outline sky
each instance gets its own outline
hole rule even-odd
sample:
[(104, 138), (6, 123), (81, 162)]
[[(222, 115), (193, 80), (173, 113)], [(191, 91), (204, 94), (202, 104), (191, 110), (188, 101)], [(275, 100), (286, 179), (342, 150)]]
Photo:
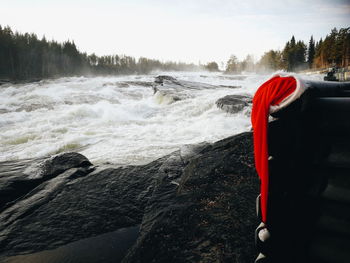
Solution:
[(99, 55), (116, 54), (126, 54), (137, 58), (142, 56), (155, 59), (199, 63), (206, 63), (214, 60), (220, 64), (226, 62), (231, 55), (235, 55), (241, 60), (251, 53), (257, 60), (265, 52), (272, 49), (282, 49), (287, 41), (294, 35), (297, 40), (309, 41), (311, 34), (317, 40), (324, 37), (335, 27), (339, 28), (350, 27), (350, 0), (274, 0), (131, 0), (0, 0), (0, 26), (9, 25), (12, 29), (23, 33), (28, 32), (36, 33), (40, 38), (44, 35), (49, 40), (53, 39), (59, 41), (73, 40), (80, 51)]

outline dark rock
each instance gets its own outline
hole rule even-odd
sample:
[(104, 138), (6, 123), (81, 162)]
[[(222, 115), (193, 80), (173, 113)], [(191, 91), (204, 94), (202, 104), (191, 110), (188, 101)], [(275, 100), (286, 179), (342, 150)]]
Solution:
[(57, 155), (45, 160), (41, 159), (36, 161), (40, 164), (36, 164), (34, 160), (22, 160), (20, 163), (15, 161), (2, 163), (0, 170), (0, 211), (6, 206), (11, 206), (12, 202), (26, 194), (45, 181), (58, 175), (72, 168), (84, 168), (79, 173), (85, 174), (92, 170), (92, 165), (86, 157), (78, 153), (71, 152), (73, 153), (64, 153)]
[(155, 83), (159, 84), (163, 84), (164, 82), (164, 80), (170, 81), (176, 83), (177, 81), (177, 79), (171, 76), (165, 75), (160, 75), (156, 77), (155, 78)]
[(217, 107), (225, 111), (226, 112), (234, 114), (240, 111), (245, 107), (251, 105), (252, 98), (248, 96), (242, 95), (228, 95), (224, 97), (217, 100), (216, 103)]
[(73, 160), (69, 166), (81, 165), (64, 171), (67, 167), (62, 158), (51, 159), (51, 165), (46, 164), (47, 180), (0, 213), (0, 259), (9, 256), (56, 248), (71, 242), (128, 227), (141, 225), (140, 234), (135, 244), (128, 253), (122, 262), (252, 262), (255, 255), (253, 240), (255, 226), (258, 224), (255, 214), (255, 198), (258, 193), (258, 181), (253, 164), (252, 133), (245, 133), (211, 144), (200, 144), (195, 147), (185, 146), (171, 154), (145, 165), (113, 168), (106, 166), (100, 167), (93, 171), (87, 170), (90, 164), (86, 159), (76, 155), (71, 156)]
[(108, 86), (117, 86), (119, 88), (127, 88), (131, 86), (129, 85), (135, 86), (150, 87), (154, 86), (154, 84), (153, 82), (141, 81), (125, 81), (121, 82), (120, 81), (116, 82), (107, 82), (102, 85), (103, 87)]
[(38, 78), (33, 78), (29, 79), (25, 79), (27, 80), (21, 79), (0, 79), (0, 85), (7, 84), (22, 84), (38, 82), (42, 81), (42, 79)]
[(158, 88), (162, 88), (162, 90), (165, 90), (170, 89), (180, 91), (184, 89), (200, 90), (205, 89), (213, 89), (218, 88), (218, 86), (205, 83), (188, 81), (182, 80), (177, 79), (171, 76), (164, 75), (160, 75), (160, 76), (155, 77), (155, 81), (154, 81)]
[(154, 83), (153, 82), (141, 81), (128, 81), (123, 83), (129, 83), (127, 84), (137, 86), (148, 87), (153, 87), (154, 85)]
[[(156, 97), (156, 100), (161, 104), (170, 104), (174, 102), (196, 96), (195, 91), (199, 91), (205, 89), (215, 89), (221, 86), (212, 85), (204, 83), (188, 81), (183, 80), (179, 80), (171, 76), (164, 75), (160, 75), (155, 78), (153, 89), (153, 92)], [(190, 89), (194, 91), (194, 92), (189, 93), (188, 90)]]
[(0, 79), (0, 85), (7, 84), (11, 82), (9, 79)]
[(234, 89), (240, 88), (243, 86), (239, 86), (227, 85), (220, 85), (220, 87)]
[[(113, 168), (106, 166), (81, 176), (83, 168), (72, 168), (40, 184), (33, 190), (0, 213), (0, 256), (35, 252), (55, 248), (74, 241), (112, 231), (126, 227), (140, 225), (146, 204), (153, 190), (153, 186), (158, 170), (164, 159), (160, 159), (147, 165)], [(53, 163), (58, 164), (57, 168), (47, 163), (44, 166), (51, 175), (62, 169), (64, 165), (61, 158), (54, 158)], [(76, 160), (84, 165), (86, 157)]]
[(123, 261), (124, 263), (129, 262), (253, 262), (255, 251), (252, 237), (257, 221), (254, 208), (255, 198), (258, 192), (258, 182), (253, 163), (252, 137), (250, 133), (245, 133), (218, 142), (203, 149), (191, 158), (182, 170), (173, 170), (172, 175), (164, 174), (159, 179), (146, 208), (141, 227), (140, 237)]
[(170, 104), (172, 103), (183, 99), (188, 98), (187, 92), (183, 92), (185, 87), (175, 78), (170, 76), (164, 75), (160, 75), (155, 78), (154, 84), (152, 88), (156, 99), (159, 104)]
[[(192, 97), (196, 96), (196, 92), (205, 89), (212, 89), (223, 88), (234, 89), (241, 88), (241, 86), (229, 85), (213, 85), (205, 83), (188, 81), (177, 79), (171, 76), (164, 75), (160, 75), (155, 78), (153, 89), (153, 93), (157, 96), (157, 100), (161, 103), (165, 102), (167, 104)], [(221, 99), (217, 102), (217, 106), (228, 112), (234, 113), (232, 112), (240, 111), (243, 107), (248, 105), (252, 98), (242, 95), (230, 95)], [(188, 91), (190, 88), (193, 92), (189, 93)]]
[(70, 153), (65, 153), (54, 156), (51, 158), (45, 161), (42, 166), (40, 172), (42, 177), (53, 177), (64, 172), (65, 171), (72, 168), (81, 167), (88, 167), (93, 165), (90, 162), (86, 157), (81, 154), (73, 152), (68, 152)]
[(107, 82), (102, 85), (103, 87), (110, 86), (115, 86), (119, 88), (128, 88), (130, 85), (128, 83), (124, 82), (118, 82), (112, 83), (114, 82)]

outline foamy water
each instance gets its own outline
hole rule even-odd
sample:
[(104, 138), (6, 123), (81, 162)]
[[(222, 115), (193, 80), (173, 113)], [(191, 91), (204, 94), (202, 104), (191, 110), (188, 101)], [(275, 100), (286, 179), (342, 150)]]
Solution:
[[(244, 79), (237, 79), (233, 76), (225, 76), (219, 73), (159, 73), (172, 76), (182, 80), (200, 83), (214, 84), (216, 88), (172, 89), (172, 95), (178, 93), (181, 99), (177, 101), (158, 92), (154, 93), (152, 86), (155, 76), (160, 75), (83, 78), (63, 78), (56, 80), (48, 80), (35, 83), (0, 86), (0, 161), (42, 157), (66, 151), (77, 151), (89, 158), (95, 164), (106, 162), (117, 164), (143, 164), (176, 150), (183, 145), (206, 141), (213, 142), (250, 129), (250, 117), (245, 111), (235, 114), (228, 114), (217, 108), (215, 104), (216, 100), (229, 94), (246, 94), (253, 95), (258, 86), (270, 76), (249, 75)], [(221, 86), (242, 86), (236, 89)]]

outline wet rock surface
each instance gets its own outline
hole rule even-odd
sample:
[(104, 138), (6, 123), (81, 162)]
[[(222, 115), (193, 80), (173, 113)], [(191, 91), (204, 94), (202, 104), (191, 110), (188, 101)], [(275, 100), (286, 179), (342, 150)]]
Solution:
[[(179, 89), (183, 88), (196, 90), (209, 89), (214, 89), (219, 87), (217, 85), (213, 85), (206, 83), (199, 82), (195, 82), (183, 80), (178, 79), (172, 76), (164, 75), (160, 75), (156, 77), (154, 82), (159, 89), (163, 87), (166, 88), (175, 88), (177, 87)], [(230, 88), (231, 87), (236, 88), (236, 86), (228, 86), (222, 85), (222, 87)]]
[(174, 77), (166, 75), (160, 75), (156, 77), (155, 78), (155, 83), (159, 84), (163, 84), (165, 80), (166, 81), (175, 82), (177, 83), (177, 79)]
[(188, 81), (176, 79), (176, 78), (171, 76), (165, 75), (160, 75), (155, 78), (154, 85), (152, 86), (154, 95), (160, 104), (170, 104), (174, 102), (186, 99), (190, 97), (197, 96), (193, 92), (189, 96), (188, 90), (196, 91), (200, 91), (204, 89), (210, 89), (227, 88), (232, 89), (241, 88), (241, 86), (217, 85), (213, 85), (205, 83)]
[(131, 86), (151, 87), (154, 86), (154, 82), (148, 81), (125, 81), (121, 82), (109, 82), (105, 83), (102, 85), (103, 87), (110, 86), (115, 86), (119, 88), (127, 88)]
[(135, 244), (130, 250), (123, 262), (252, 262), (255, 255), (252, 236), (257, 222), (255, 215), (254, 201), (258, 191), (258, 183), (253, 164), (251, 133), (245, 133), (218, 142), (203, 148), (200, 152), (184, 161), (185, 165), (182, 170), (171, 169), (160, 178), (147, 205), (141, 226), (140, 236)]
[(221, 109), (226, 112), (233, 114), (241, 111), (244, 107), (251, 106), (252, 102), (252, 98), (250, 96), (240, 95), (228, 95), (224, 97), (217, 100), (216, 103), (217, 107)]
[[(44, 162), (39, 176), (27, 176), (29, 181), (47, 178), (22, 196), (6, 204), (0, 214), (0, 261), (9, 256), (36, 252), (60, 247), (71, 242), (99, 235), (128, 227), (140, 226), (139, 235), (135, 243), (123, 257), (123, 262), (252, 262), (255, 256), (253, 239), (255, 227), (258, 223), (255, 216), (255, 199), (258, 193), (258, 181), (253, 164), (252, 133), (243, 133), (212, 144), (205, 143), (194, 146), (185, 146), (175, 152), (146, 165), (118, 167), (104, 165), (94, 168), (87, 159), (72, 153), (64, 154)], [(16, 170), (22, 180), (26, 173), (21, 173), (27, 164)]]
[(62, 173), (72, 168), (81, 168), (79, 171), (83, 174), (92, 169), (92, 165), (86, 157), (78, 153), (73, 152), (54, 156), (52, 158), (32, 160), (23, 160), (18, 162), (14, 161), (1, 163), (0, 168), (0, 211), (4, 209), (5, 205), (10, 206), (12, 202), (26, 194), (45, 181)]

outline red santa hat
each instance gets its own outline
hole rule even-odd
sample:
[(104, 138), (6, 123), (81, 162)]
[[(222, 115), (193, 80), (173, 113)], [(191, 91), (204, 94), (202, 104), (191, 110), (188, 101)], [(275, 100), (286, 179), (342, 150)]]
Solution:
[(266, 224), (267, 214), (268, 193), (269, 177), (268, 157), (267, 127), (269, 114), (279, 111), (279, 110), (288, 106), (302, 95), (306, 88), (305, 82), (295, 75), (278, 74), (273, 76), (259, 87), (254, 96), (253, 101), (253, 105), (251, 117), (254, 139), (254, 150), (255, 166), (261, 182), (261, 193), (260, 204), (262, 217), (262, 221)]

